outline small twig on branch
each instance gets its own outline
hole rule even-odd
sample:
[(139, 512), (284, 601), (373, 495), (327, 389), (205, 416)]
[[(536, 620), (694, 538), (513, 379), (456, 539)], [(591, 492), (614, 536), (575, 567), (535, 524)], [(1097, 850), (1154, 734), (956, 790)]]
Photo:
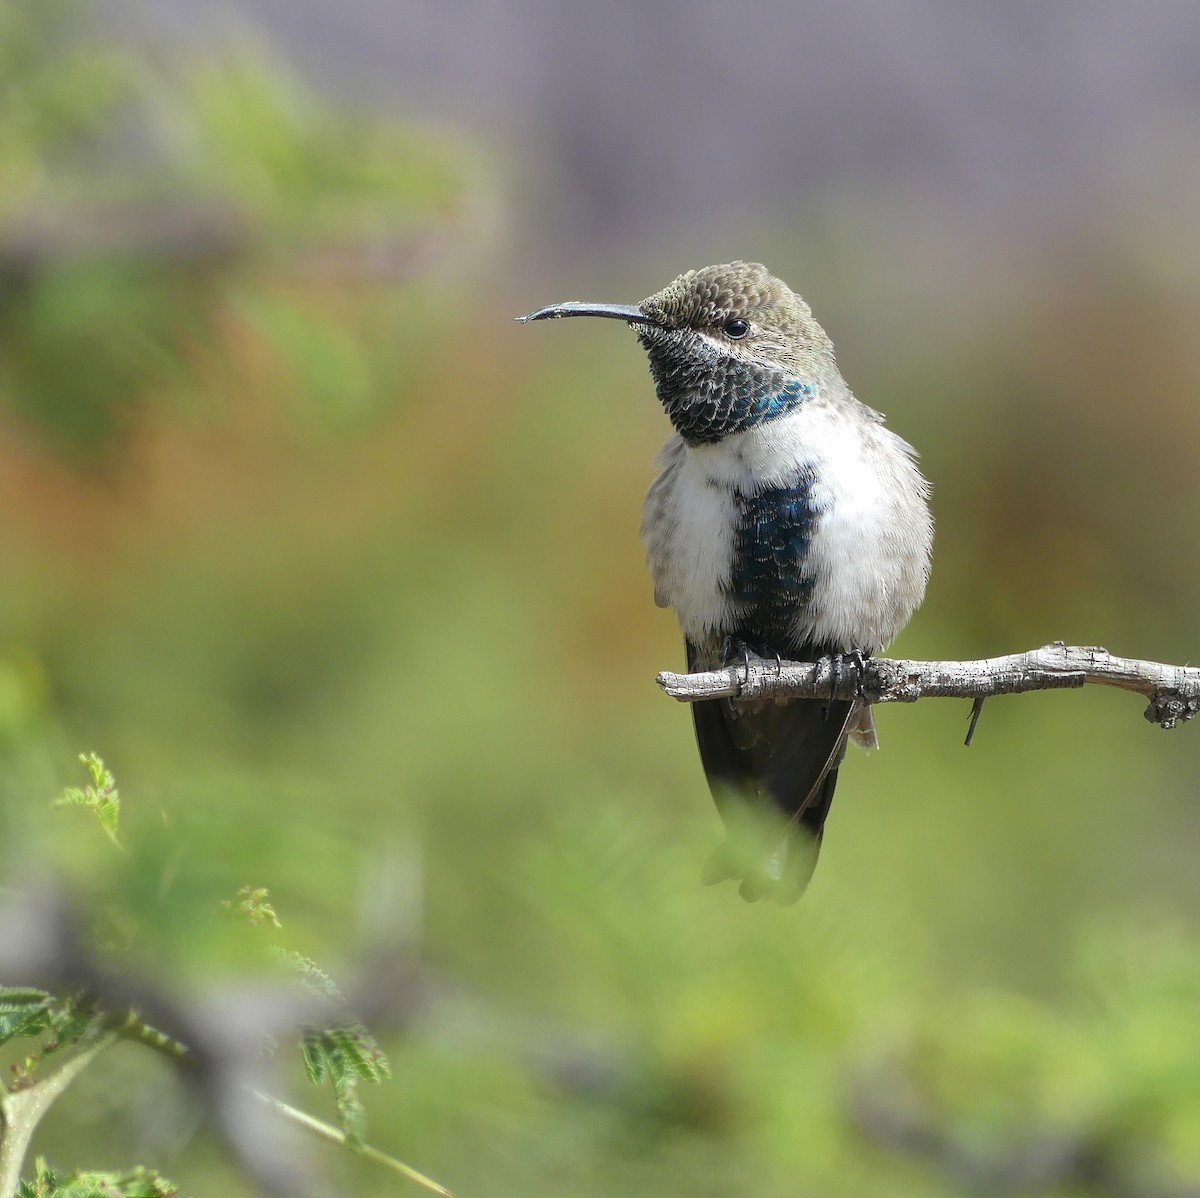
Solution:
[(919, 661), (866, 658), (861, 667), (847, 656), (836, 670), (829, 658), (811, 664), (750, 657), (748, 664), (739, 661), (719, 670), (694, 674), (660, 673), (656, 680), (667, 694), (686, 703), (719, 697), (851, 699), (859, 695), (871, 703), (912, 702), (925, 697), (952, 697), (979, 701), (990, 696), (1097, 684), (1138, 692), (1150, 700), (1145, 719), (1167, 729), (1192, 718), (1200, 708), (1200, 668), (1117, 657), (1102, 648), (1070, 646), (1057, 642), (1028, 652), (974, 661)]

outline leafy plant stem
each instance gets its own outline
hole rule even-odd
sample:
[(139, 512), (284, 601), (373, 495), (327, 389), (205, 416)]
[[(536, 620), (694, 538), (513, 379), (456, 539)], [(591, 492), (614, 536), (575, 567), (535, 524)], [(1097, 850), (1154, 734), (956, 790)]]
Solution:
[(79, 1051), (48, 1076), (29, 1087), (14, 1092), (0, 1091), (0, 1198), (14, 1198), (18, 1191), (22, 1167), (29, 1144), (38, 1125), (52, 1104), (98, 1054), (118, 1039), (117, 1033), (108, 1033)]
[(135, 1010), (131, 1009), (122, 1017), (111, 1020), (108, 1025), (112, 1032), (122, 1038), (142, 1044), (159, 1052), (176, 1061), (185, 1060), (191, 1056), (191, 1050), (183, 1044), (142, 1020)]
[[(282, 1116), (332, 1142), (343, 1145), (347, 1142), (346, 1134), (338, 1128), (302, 1111), (263, 1091), (254, 1090), (255, 1096)], [(364, 1143), (355, 1152), (369, 1160), (388, 1167), (443, 1198), (454, 1198), (452, 1192), (402, 1161)], [(8, 1198), (4, 1194), (0, 1198)]]

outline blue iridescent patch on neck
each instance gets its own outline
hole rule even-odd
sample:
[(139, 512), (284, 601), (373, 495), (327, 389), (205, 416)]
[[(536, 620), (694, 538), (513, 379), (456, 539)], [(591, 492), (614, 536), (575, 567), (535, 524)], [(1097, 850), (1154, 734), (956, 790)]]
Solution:
[(746, 428), (792, 411), (805, 399), (811, 396), (814, 390), (811, 384), (792, 377), (774, 394), (761, 396), (748, 405), (739, 422), (740, 427)]
[(815, 579), (806, 564), (821, 511), (813, 497), (814, 474), (807, 468), (792, 485), (766, 488), (751, 495), (738, 497), (740, 516), (735, 538), (735, 555), (730, 583), (731, 596), (741, 607), (738, 632), (745, 640), (780, 650), (788, 646), (799, 610), (810, 601)]
[(688, 397), (676, 396), (674, 404), (663, 402), (672, 421), (685, 440), (694, 445), (717, 442), (732, 434), (741, 432), (791, 413), (814, 394), (814, 386), (789, 375), (752, 368), (743, 368), (715, 378), (707, 391), (691, 392)]

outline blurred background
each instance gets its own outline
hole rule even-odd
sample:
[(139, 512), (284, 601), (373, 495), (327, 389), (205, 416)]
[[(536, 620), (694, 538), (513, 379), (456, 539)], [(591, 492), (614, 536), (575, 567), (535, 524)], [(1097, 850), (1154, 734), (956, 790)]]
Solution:
[[(205, 914), (243, 885), (266, 886), (292, 940), (337, 975), (382, 938), (416, 943), (440, 994), (384, 1035), (397, 1080), (368, 1094), (369, 1137), (464, 1195), (1200, 1194), (1200, 893), (1197, 729), (1155, 730), (1135, 697), (1096, 689), (993, 700), (968, 751), (965, 702), (880, 710), (881, 752), (846, 763), (813, 887), (795, 909), (752, 907), (697, 877), (719, 834), (683, 710), (657, 692), (653, 673), (683, 660), (672, 618), (654, 607), (636, 529), (654, 452), (667, 431), (637, 345), (619, 325), (514, 326), (512, 316), (566, 298), (636, 302), (686, 268), (739, 257), (760, 260), (804, 294), (834, 340), (849, 384), (921, 450), (939, 530), (929, 599), (894, 649), (906, 657), (979, 658), (1061, 640), (1167, 662), (1195, 659), (1200, 568), (1200, 10), (1184, 1), (955, 4), (948, 0), (565, 5), (535, 0), (420, 5), (376, 0), (6, 0), (0, 20), (0, 839), (7, 882), (56, 870), (170, 978), (213, 985), (230, 965), (204, 949)], [(34, 1145), (63, 1167), (155, 1164), (195, 1195), (252, 1193), (209, 1130), (160, 1117), (170, 1077), (131, 1046), (68, 1093)], [(79, 814), (48, 809), (90, 749), (117, 773), (134, 854), (117, 862)], [(316, 1144), (311, 1159), (360, 1194), (395, 1193), (396, 1179)]]

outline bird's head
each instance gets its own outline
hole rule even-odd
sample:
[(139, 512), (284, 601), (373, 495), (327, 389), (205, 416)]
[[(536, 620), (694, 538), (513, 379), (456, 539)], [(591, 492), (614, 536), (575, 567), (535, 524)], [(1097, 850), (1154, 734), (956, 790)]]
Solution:
[(760, 264), (740, 261), (689, 271), (635, 306), (573, 302), (546, 307), (520, 319), (526, 321), (574, 316), (593, 316), (623, 319), (635, 329), (648, 357), (660, 400), (677, 430), (691, 444), (710, 443), (792, 410), (807, 400), (833, 365), (833, 347), (805, 302)]

